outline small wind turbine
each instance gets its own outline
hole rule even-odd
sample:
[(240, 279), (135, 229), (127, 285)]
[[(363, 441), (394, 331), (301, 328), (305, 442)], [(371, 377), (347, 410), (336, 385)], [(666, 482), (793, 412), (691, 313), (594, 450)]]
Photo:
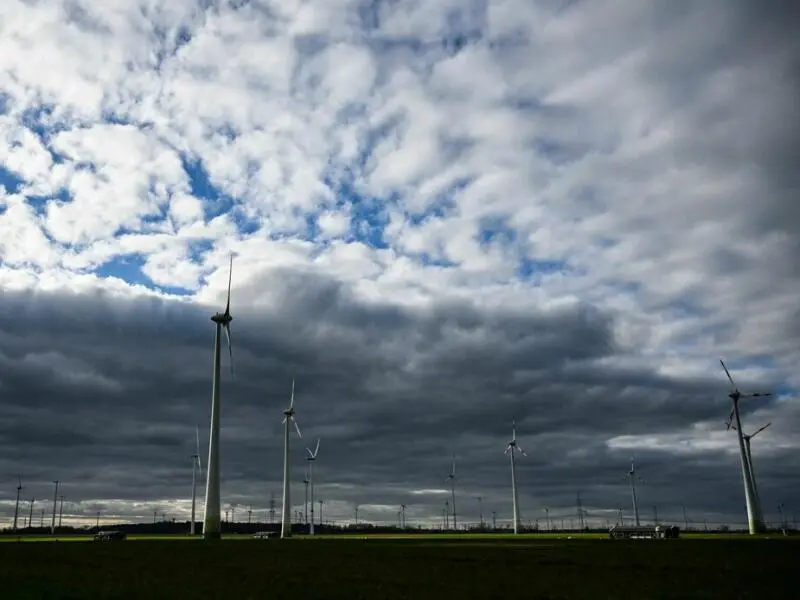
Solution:
[(451, 471), (447, 478), (450, 480), (451, 485), (452, 505), (453, 527), (454, 530), (457, 530), (456, 504), (455, 499), (455, 481), (456, 477), (455, 470), (455, 454), (453, 454), (452, 461), (452, 466)]
[(732, 417), (729, 422), (731, 429), (735, 424), (740, 452), (740, 460), (745, 491), (745, 495), (749, 533), (756, 534), (764, 529), (760, 514), (760, 509), (757, 496), (754, 488), (754, 484), (749, 462), (748, 463), (746, 448), (742, 431), (738, 402), (741, 398), (760, 397), (769, 397), (773, 394), (759, 392), (744, 394), (740, 392), (724, 363), (721, 359), (720, 362), (731, 384), (731, 391), (728, 395), (732, 401)]
[(202, 467), (200, 450), (199, 429), (199, 425), (196, 429), (196, 453), (191, 456), (193, 468), (192, 471), (192, 499), (191, 512), (190, 535), (195, 535), (196, 517), (196, 497), (197, 477), (199, 472), (200, 479), (202, 482)]
[(636, 473), (635, 462), (633, 458), (631, 460), (631, 470), (626, 474), (625, 479), (629, 480), (631, 489), (633, 508), (634, 512), (635, 524), (638, 528), (640, 525), (640, 519), (635, 485), (635, 481), (643, 481)]
[(54, 480), (55, 487), (53, 503), (53, 507), (51, 525), (51, 534), (55, 535), (56, 513), (57, 500), (58, 496), (59, 480)]
[[(309, 531), (309, 535), (314, 535), (314, 483), (313, 478), (314, 468), (314, 464), (319, 452), (320, 439), (318, 437), (315, 449), (313, 452), (307, 447), (306, 447), (308, 466), (308, 483), (310, 484), (311, 492), (310, 498), (311, 502), (311, 521)], [(320, 512), (320, 525), (322, 525), (321, 518), (321, 509)]]
[(230, 324), (233, 319), (230, 312), (230, 304), (233, 256), (231, 255), (226, 307), (224, 313), (217, 313), (210, 318), (216, 326), (213, 369), (212, 392), (212, 405), (206, 480), (206, 492), (204, 512), (203, 535), (204, 539), (219, 539), (221, 535), (220, 465), (220, 381), (221, 359), (221, 335), (223, 329), (226, 335), (229, 351), (231, 375), (233, 373), (232, 350)]
[(515, 420), (512, 418), (512, 439), (507, 445), (505, 453), (510, 456), (511, 466), (512, 491), (513, 513), (513, 528), (514, 534), (518, 533), (521, 515), (519, 510), (518, 495), (516, 479), (515, 451), (519, 452), (522, 456), (527, 456), (523, 449), (519, 446), (516, 440), (516, 431)]
[[(743, 434), (743, 439), (745, 444), (745, 448), (748, 466), (750, 471), (750, 475), (755, 498), (758, 508), (758, 517), (759, 521), (763, 522), (763, 516), (759, 492), (758, 494), (757, 484), (754, 472), (751, 450), (751, 439), (761, 432), (768, 428), (772, 424), (769, 421), (768, 423), (760, 427), (750, 434)], [(731, 428), (736, 429), (736, 426), (731, 425)]]
[(299, 437), (303, 438), (295, 418), (294, 401), (295, 382), (293, 378), (290, 403), (289, 407), (283, 411), (284, 417), (282, 422), (284, 425), (284, 466), (282, 520), (281, 538), (286, 538), (291, 537), (290, 472), (290, 461), (289, 444), (290, 422), (293, 424)]
[(18, 515), (19, 511), (20, 493), (24, 489), (21, 482), (21, 475), (18, 475), (18, 483), (17, 490), (15, 507), (13, 525), (13, 530), (15, 533), (17, 529)]

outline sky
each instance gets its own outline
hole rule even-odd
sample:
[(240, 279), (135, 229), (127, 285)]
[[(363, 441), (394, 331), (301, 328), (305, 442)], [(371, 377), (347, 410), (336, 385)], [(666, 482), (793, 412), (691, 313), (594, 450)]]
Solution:
[(303, 439), (292, 436), (293, 510), (303, 505), (303, 447), (322, 439), (315, 477), (326, 520), (362, 520), (393, 524), (403, 503), (409, 524), (440, 522), (452, 457), (457, 461), (457, 513), (461, 523), (511, 519), (511, 477), (505, 450), (515, 417), (519, 443), (528, 454), (517, 461), (522, 521), (575, 518), (577, 493), (595, 525), (632, 510), (625, 474), (636, 457), (642, 515), (681, 522), (684, 505), (691, 519), (745, 525), (745, 510), (736, 436), (725, 428), (729, 387), (718, 360), (723, 357), (743, 391), (773, 391), (775, 397), (742, 401), (744, 431), (771, 423), (753, 442), (755, 471), (767, 521), (800, 512), (800, 303), (800, 39), (793, 35), (800, 8), (780, 1), (358, 0), (3, 0), (0, 14), (0, 522), (10, 523), (20, 474), (23, 498), (50, 512), (54, 480), (61, 480), (67, 524), (93, 519), (148, 521), (156, 511), (188, 519), (196, 426), (205, 452), (211, 403), (213, 313), (223, 308), (231, 253), (234, 375), (223, 357), (221, 455), (222, 504), (248, 506), (262, 516), (282, 479), (282, 413), (296, 378), (296, 408)]

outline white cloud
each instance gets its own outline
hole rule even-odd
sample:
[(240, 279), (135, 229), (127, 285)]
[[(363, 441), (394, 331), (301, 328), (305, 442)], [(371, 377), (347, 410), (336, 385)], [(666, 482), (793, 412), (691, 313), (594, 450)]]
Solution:
[[(800, 357), (793, 332), (799, 286), (795, 263), (797, 213), (792, 211), (792, 117), (798, 113), (788, 69), (794, 43), (777, 37), (770, 49), (756, 41), (769, 30), (728, 5), (695, 6), (683, 11), (617, 1), (578, 3), (557, 10), (552, 3), (509, 0), (481, 4), (451, 0), (379, 4), (369, 16), (348, 0), (322, 3), (274, 2), (203, 10), (194, 1), (8, 2), (0, 5), (0, 91), (7, 114), (0, 116), (0, 165), (24, 182), (18, 191), (5, 193), (0, 216), (0, 282), (12, 288), (105, 287), (123, 293), (148, 293), (143, 286), (81, 273), (125, 256), (141, 255), (144, 275), (159, 285), (195, 289), (197, 301), (218, 300), (226, 282), (218, 270), (232, 249), (238, 253), (235, 285), (249, 290), (238, 302), (259, 304), (267, 296), (247, 285), (275, 268), (320, 269), (354, 285), (370, 301), (423, 304), (456, 295), (499, 306), (538, 305), (578, 297), (612, 314), (622, 351), (656, 360), (681, 355), (661, 372), (677, 379), (723, 357), (775, 357), (765, 377), (800, 384), (792, 368)], [(361, 218), (390, 219), (381, 235), (387, 249), (340, 241)], [(520, 282), (516, 270), (521, 258), (566, 263), (565, 271)], [(507, 243), (478, 243), (484, 218), (501, 220), (514, 231)], [(193, 186), (184, 164), (201, 167), (226, 199), (213, 201)], [(377, 211), (360, 210), (354, 192), (377, 204)], [(320, 237), (308, 241), (307, 218), (315, 218)], [(231, 199), (236, 212), (208, 219), (226, 209)], [(420, 223), (412, 216), (439, 208)], [(453, 262), (446, 270), (426, 260)]]

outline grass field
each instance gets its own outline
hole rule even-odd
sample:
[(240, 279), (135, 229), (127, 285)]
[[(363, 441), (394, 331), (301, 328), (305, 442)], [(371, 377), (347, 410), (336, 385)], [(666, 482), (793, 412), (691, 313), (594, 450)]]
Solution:
[(235, 600), (270, 598), (415, 599), (518, 598), (562, 599), (755, 598), (800, 598), (793, 584), (800, 547), (797, 538), (751, 539), (723, 538), (650, 541), (613, 541), (605, 539), (563, 539), (543, 535), (509, 536), (494, 535), (330, 537), (255, 540), (239, 535), (236, 543), (226, 540), (209, 544), (179, 536), (132, 536), (127, 543), (28, 543), (0, 543), (0, 598), (11, 600), (119, 598), (207, 598)]

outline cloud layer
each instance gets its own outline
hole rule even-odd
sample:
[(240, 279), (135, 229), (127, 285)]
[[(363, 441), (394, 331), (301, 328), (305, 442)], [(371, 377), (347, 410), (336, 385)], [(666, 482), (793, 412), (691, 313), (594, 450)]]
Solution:
[[(800, 359), (799, 256), (800, 50), (789, 25), (799, 15), (790, 2), (669, 3), (484, 1), (365, 2), (11, 1), (0, 6), (0, 474), (0, 512), (12, 513), (16, 473), (23, 473), (26, 497), (51, 495), (50, 480), (62, 478), (72, 510), (147, 518), (157, 506), (185, 517), (196, 423), (207, 430), (213, 328), (207, 317), (223, 302), (229, 252), (235, 252), (233, 300), (236, 377), (225, 379), (223, 417), (223, 502), (265, 508), (280, 479), (281, 415), (293, 377), (298, 380), (298, 419), (307, 438), (322, 437), (318, 488), (330, 519), (349, 519), (358, 503), (361, 518), (393, 522), (400, 503), (409, 505), (409, 521), (436, 520), (442, 508), (451, 453), (457, 454), (463, 520), (477, 521), (479, 495), (486, 515), (510, 518), (508, 466), (502, 453), (514, 415), (528, 456), (519, 463), (524, 519), (544, 518), (544, 506), (570, 519), (577, 491), (598, 523), (629, 506), (623, 475), (633, 454), (642, 465), (643, 501), (678, 519), (683, 505), (711, 519), (742, 523), (744, 510), (734, 437), (723, 429), (729, 400), (717, 357), (725, 357), (743, 387), (775, 390), (776, 399), (744, 405), (746, 429), (773, 422), (752, 444), (767, 515), (778, 503), (797, 508), (797, 364)], [(295, 444), (296, 500), (302, 497), (300, 444)]]

